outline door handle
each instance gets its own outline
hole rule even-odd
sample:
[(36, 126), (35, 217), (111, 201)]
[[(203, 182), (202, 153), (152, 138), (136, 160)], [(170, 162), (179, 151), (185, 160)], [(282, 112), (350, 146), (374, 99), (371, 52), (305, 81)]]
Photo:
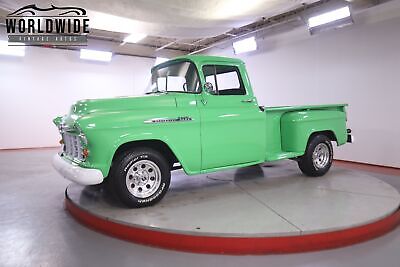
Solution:
[(246, 103), (250, 103), (254, 102), (254, 99), (244, 99), (246, 100), (241, 100), (241, 102)]

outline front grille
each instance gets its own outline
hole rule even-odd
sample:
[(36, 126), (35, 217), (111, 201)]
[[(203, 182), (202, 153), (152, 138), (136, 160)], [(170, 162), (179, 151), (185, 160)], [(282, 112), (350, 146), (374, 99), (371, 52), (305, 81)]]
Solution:
[(64, 143), (64, 148), (63, 148), (65, 155), (74, 160), (82, 161), (84, 160), (83, 151), (83, 147), (79, 135), (73, 134), (68, 132), (64, 132), (62, 135)]

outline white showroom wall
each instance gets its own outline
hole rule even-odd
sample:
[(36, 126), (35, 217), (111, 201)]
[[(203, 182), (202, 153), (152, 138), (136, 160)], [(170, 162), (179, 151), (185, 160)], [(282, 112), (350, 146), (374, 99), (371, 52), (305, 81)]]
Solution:
[[(306, 26), (278, 35), (272, 31), (266, 36), (258, 38), (259, 51), (238, 57), (243, 59), (247, 66), (252, 84), (260, 103), (267, 106), (336, 103), (348, 103), (348, 125), (353, 131), (355, 138), (354, 144), (344, 146), (336, 150), (336, 158), (341, 159), (388, 166), (400, 167), (400, 39), (400, 1), (392, 1), (355, 15), (355, 24), (348, 27), (312, 36), (307, 32)], [(231, 45), (214, 49), (209, 54), (233, 56)]]
[(0, 149), (34, 147), (45, 147), (58, 145), (59, 135), (56, 128), (51, 122), (54, 117), (67, 113), (72, 103), (80, 99), (110, 97), (143, 94), (150, 75), (150, 69), (154, 63), (155, 59), (115, 55), (110, 63), (101, 63), (83, 60), (79, 59), (79, 51), (64, 50), (33, 47), (27, 47), (25, 57), (20, 58), (0, 56)]

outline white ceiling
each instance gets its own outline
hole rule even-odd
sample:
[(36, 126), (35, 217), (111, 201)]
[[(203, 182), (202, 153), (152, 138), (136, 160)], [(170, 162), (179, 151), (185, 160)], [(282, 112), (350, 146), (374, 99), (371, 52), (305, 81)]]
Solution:
[[(233, 28), (242, 26), (257, 20), (263, 17), (269, 17), (286, 12), (300, 6), (304, 3), (308, 3), (316, 2), (316, 0), (133, 0), (118, 0), (114, 1), (100, 0), (70, 0), (66, 1), (58, 0), (49, 1), (45, 0), (34, 0), (35, 4), (39, 7), (47, 7), (53, 4), (57, 6), (66, 6), (70, 5), (75, 6), (82, 7), (89, 10), (89, 17), (96, 25), (95, 20), (101, 21), (105, 21), (103, 13), (129, 19), (129, 24), (133, 32), (141, 32), (156, 36), (175, 38), (198, 38), (215, 36), (223, 33)], [(15, 10), (25, 5), (32, 4), (32, 0), (24, 0), (20, 1), (10, 0), (0, 0), (0, 6), (9, 10)]]
[[(234, 38), (239, 38), (249, 33), (264, 30), (274, 24), (286, 24), (285, 31), (301, 26), (305, 26), (299, 14), (308, 8), (323, 6), (339, 1), (349, 1), (353, 10), (363, 9), (389, 0), (109, 0), (0, 0), (0, 28), (5, 29), (5, 18), (9, 13), (34, 2), (38, 8), (46, 8), (53, 5), (61, 7), (70, 6), (82, 7), (88, 11), (90, 32), (88, 36), (88, 48), (103, 50), (126, 55), (173, 57), (177, 55), (203, 51), (220, 43), (230, 41)], [(131, 33), (143, 33), (149, 35), (136, 43), (123, 43), (123, 39)], [(289, 23), (290, 19), (297, 19), (295, 23)], [(79, 49), (75, 47), (66, 47), (70, 49)], [(0, 39), (4, 32), (0, 31)]]

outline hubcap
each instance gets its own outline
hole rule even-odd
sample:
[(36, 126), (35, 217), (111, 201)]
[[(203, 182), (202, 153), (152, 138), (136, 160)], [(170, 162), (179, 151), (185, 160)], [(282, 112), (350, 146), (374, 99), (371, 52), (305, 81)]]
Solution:
[(315, 148), (313, 152), (312, 157), (313, 164), (316, 169), (321, 169), (325, 167), (328, 163), (330, 159), (330, 150), (327, 144), (323, 143), (319, 143)]
[(129, 192), (134, 196), (138, 198), (145, 198), (149, 197), (155, 193), (159, 187), (161, 183), (161, 172), (158, 166), (153, 162), (149, 160), (139, 160), (132, 165), (127, 172), (126, 177), (126, 185)]

